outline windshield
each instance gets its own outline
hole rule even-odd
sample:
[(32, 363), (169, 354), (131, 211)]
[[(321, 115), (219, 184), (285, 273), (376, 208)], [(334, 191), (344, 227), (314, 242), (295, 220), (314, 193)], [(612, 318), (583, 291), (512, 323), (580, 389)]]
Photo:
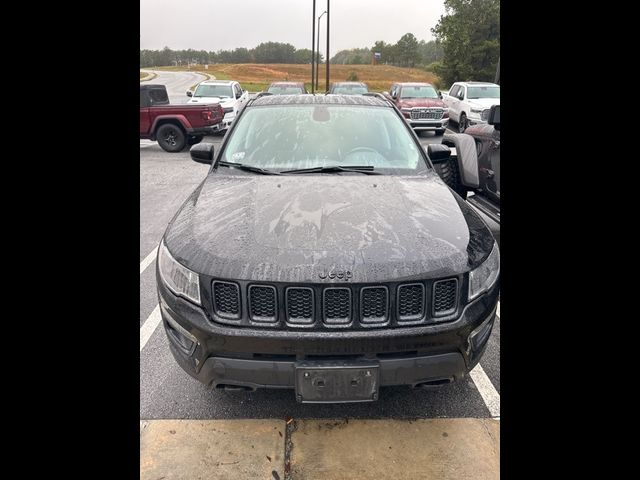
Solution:
[(277, 95), (300, 94), (305, 93), (303, 89), (297, 86), (270, 86), (266, 92)]
[(500, 86), (468, 86), (467, 89), (467, 99), (493, 98), (500, 98)]
[(364, 86), (358, 86), (351, 85), (347, 86), (335, 86), (331, 93), (336, 94), (350, 94), (354, 95), (368, 93), (368, 88)]
[(199, 85), (196, 89), (193, 96), (196, 97), (232, 97), (232, 88), (228, 85)]
[(222, 160), (274, 171), (334, 166), (351, 167), (359, 166), (370, 167), (388, 174), (415, 174), (428, 168), (416, 143), (402, 120), (389, 108), (346, 105), (274, 105), (249, 108), (239, 119), (222, 154)]
[(406, 86), (402, 88), (400, 98), (406, 99), (415, 98), (439, 98), (437, 91), (431, 86)]

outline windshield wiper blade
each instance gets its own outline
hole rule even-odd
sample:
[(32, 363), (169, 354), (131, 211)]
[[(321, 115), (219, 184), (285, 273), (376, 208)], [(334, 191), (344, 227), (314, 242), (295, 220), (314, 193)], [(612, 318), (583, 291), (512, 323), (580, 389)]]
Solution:
[(327, 173), (346, 172), (350, 172), (361, 173), (369, 175), (381, 175), (381, 173), (374, 171), (374, 166), (325, 166), (323, 167), (314, 167), (301, 169), (287, 170), (282, 171), (279, 173), (286, 174), (315, 173)]
[(230, 162), (224, 161), (218, 161), (218, 165), (236, 168), (243, 170), (261, 174), (266, 175), (280, 175), (280, 173), (273, 171), (268, 170), (253, 166), (241, 164), (241, 163)]

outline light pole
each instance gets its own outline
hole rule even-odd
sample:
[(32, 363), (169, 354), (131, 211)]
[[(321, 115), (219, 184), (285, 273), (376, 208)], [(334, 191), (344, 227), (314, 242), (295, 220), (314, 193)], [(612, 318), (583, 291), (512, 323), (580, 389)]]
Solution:
[(330, 0), (327, 0), (327, 28), (326, 51), (326, 89), (329, 89), (330, 70), (330, 27), (329, 29), (330, 23)]
[(320, 19), (321, 19), (323, 15), (327, 13), (326, 10), (318, 17), (317, 43), (316, 56), (317, 63), (316, 61), (317, 67), (315, 73), (315, 80), (316, 88), (320, 87), (319, 86), (319, 81), (318, 77), (319, 69), (319, 61), (320, 29)]
[(312, 17), (312, 45), (311, 65), (312, 69), (311, 70), (311, 88), (313, 94), (314, 92), (314, 76), (315, 54), (315, 20), (316, 4), (316, 0), (313, 0)]

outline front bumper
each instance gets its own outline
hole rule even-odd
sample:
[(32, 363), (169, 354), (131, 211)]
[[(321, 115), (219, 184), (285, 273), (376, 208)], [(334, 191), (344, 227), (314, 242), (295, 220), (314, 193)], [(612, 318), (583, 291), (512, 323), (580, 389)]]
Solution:
[(178, 363), (187, 373), (201, 382), (212, 387), (277, 388), (295, 388), (295, 367), (305, 361), (342, 361), (348, 363), (363, 361), (380, 365), (380, 386), (403, 385), (417, 386), (445, 383), (462, 378), (477, 364), (485, 349), (494, 321), (499, 292), (499, 282), (489, 291), (467, 305), (456, 320), (446, 323), (365, 331), (290, 331), (228, 326), (213, 322), (202, 308), (173, 295), (158, 277), (158, 291), (161, 315), (172, 353)]
[(449, 118), (443, 118), (439, 120), (414, 120), (405, 117), (407, 121), (414, 130), (441, 130), (447, 127), (449, 122)]
[(227, 130), (231, 124), (235, 119), (236, 115), (234, 112), (230, 112), (225, 114), (222, 121), (214, 128), (216, 128), (216, 132), (218, 131)]

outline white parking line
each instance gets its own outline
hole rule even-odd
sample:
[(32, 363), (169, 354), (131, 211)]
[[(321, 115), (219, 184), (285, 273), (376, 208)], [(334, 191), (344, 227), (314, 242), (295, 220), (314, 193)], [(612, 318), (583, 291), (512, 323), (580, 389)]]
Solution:
[(483, 399), (492, 417), (500, 417), (500, 396), (493, 385), (480, 364), (478, 363), (470, 373), (470, 375)]
[(145, 269), (154, 261), (157, 255), (157, 250), (158, 246), (155, 246), (153, 250), (144, 258), (140, 264), (140, 274), (142, 274)]
[(140, 329), (140, 353), (148, 341), (159, 324), (161, 320), (160, 308), (158, 304), (156, 307), (145, 321)]

